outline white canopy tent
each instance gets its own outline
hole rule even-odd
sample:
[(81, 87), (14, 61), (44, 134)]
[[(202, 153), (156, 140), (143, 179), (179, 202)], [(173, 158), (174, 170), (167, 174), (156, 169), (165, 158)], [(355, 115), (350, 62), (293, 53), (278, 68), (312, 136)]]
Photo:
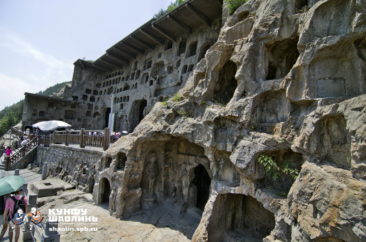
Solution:
[(37, 128), (41, 130), (42, 131), (51, 131), (55, 130), (59, 128), (70, 128), (71, 126), (71, 125), (65, 122), (57, 120), (52, 120), (48, 121), (44, 121), (36, 123), (32, 125), (33, 128)]

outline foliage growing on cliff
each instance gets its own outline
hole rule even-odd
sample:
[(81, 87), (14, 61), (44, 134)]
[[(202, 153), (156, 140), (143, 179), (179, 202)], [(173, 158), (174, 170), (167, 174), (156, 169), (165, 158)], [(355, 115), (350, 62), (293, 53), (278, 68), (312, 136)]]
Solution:
[(172, 11), (178, 7), (182, 4), (186, 2), (188, 0), (175, 0), (174, 2), (170, 3), (170, 4), (167, 8), (166, 10), (161, 9), (158, 13), (154, 15), (154, 19), (157, 19), (161, 17), (167, 13)]
[[(24, 101), (22, 100), (10, 106), (6, 107), (2, 110), (0, 112), (0, 136), (1, 136), (7, 132), (10, 128), (20, 122), (21, 118), (22, 118), (23, 106)], [(48, 96), (55, 96), (70, 82), (63, 82), (50, 87), (45, 90), (38, 93), (37, 94)]]
[(273, 158), (267, 155), (260, 155), (258, 158), (258, 163), (262, 165), (264, 168), (267, 175), (269, 175), (275, 182), (281, 175), (285, 175), (288, 176), (293, 180), (295, 180), (299, 173), (299, 169), (294, 169), (289, 167), (289, 163), (285, 163), (282, 167), (279, 166)]
[(230, 14), (233, 14), (237, 8), (238, 8), (248, 0), (225, 0), (225, 4), (226, 3), (229, 10)]
[(180, 100), (184, 100), (183, 99), (182, 95), (181, 97), (178, 93), (176, 94), (172, 97), (172, 101), (177, 102), (182, 101)]

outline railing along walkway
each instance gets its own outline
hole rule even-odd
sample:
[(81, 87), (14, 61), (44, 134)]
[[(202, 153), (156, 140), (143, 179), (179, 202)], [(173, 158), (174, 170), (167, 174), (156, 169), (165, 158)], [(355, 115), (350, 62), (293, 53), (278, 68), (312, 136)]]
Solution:
[(36, 137), (31, 140), (24, 146), (18, 149), (13, 153), (9, 156), (6, 156), (4, 160), (4, 169), (6, 170), (10, 170), (11, 166), (12, 167), (19, 161), (27, 155), (35, 148), (38, 146), (38, 138)]
[(101, 147), (106, 151), (109, 147), (111, 142), (110, 133), (108, 128), (102, 130), (84, 130), (86, 129), (67, 131), (69, 130), (61, 131), (56, 131), (52, 134), (48, 136), (41, 136), (39, 139), (39, 144), (43, 144), (44, 146), (48, 146), (51, 144), (64, 144), (67, 146), (70, 144), (76, 145), (80, 145), (80, 148), (85, 148), (86, 146), (97, 147)]

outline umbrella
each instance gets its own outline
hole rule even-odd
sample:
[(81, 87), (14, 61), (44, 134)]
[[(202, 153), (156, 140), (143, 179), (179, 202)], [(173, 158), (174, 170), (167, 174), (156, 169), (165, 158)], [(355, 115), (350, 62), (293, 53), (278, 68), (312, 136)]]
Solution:
[(1, 179), (0, 180), (0, 196), (1, 196), (12, 193), (18, 190), (25, 184), (25, 181), (23, 177), (21, 176), (8, 176)]
[(65, 122), (57, 120), (52, 120), (50, 121), (45, 121), (39, 122), (35, 124), (31, 125), (33, 126), (31, 127), (38, 128), (42, 131), (50, 131), (54, 130), (58, 128), (67, 128), (71, 127), (71, 125)]

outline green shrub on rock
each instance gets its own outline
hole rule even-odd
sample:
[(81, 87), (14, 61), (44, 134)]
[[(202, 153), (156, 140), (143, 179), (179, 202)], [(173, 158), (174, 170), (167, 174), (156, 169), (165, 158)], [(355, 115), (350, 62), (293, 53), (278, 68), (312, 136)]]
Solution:
[(231, 15), (232, 14), (233, 14), (237, 8), (238, 8), (248, 0), (225, 0), (225, 2), (227, 5)]

